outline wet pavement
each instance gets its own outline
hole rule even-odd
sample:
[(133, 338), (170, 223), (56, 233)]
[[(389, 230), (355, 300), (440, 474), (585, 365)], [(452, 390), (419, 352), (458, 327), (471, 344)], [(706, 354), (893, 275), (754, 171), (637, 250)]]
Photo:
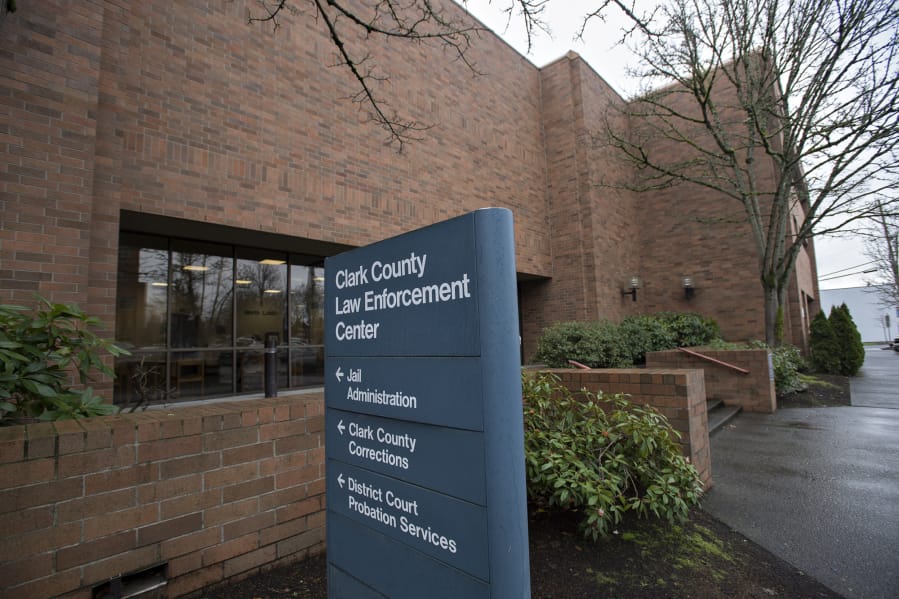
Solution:
[(743, 413), (711, 438), (713, 487), (703, 501), (704, 509), (742, 534), (846, 597), (863, 599), (896, 599), (899, 595), (899, 353), (877, 349), (868, 349), (862, 372), (851, 381), (852, 407), (782, 409), (772, 415)]
[(882, 349), (878, 347), (869, 347), (866, 352), (866, 358), (862, 369), (857, 376), (851, 379), (851, 402), (853, 406), (876, 407), (899, 409), (899, 353), (890, 349)]

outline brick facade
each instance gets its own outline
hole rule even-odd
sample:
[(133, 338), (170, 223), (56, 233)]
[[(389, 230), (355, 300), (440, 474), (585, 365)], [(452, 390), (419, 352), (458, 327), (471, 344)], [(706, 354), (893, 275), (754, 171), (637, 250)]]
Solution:
[[(394, 76), (382, 91), (408, 118), (434, 125), (402, 153), (383, 145), (383, 136), (347, 98), (356, 88), (345, 71), (330, 67), (332, 50), (319, 22), (286, 14), (278, 31), (245, 24), (246, 2), (199, 4), (183, 0), (163, 12), (151, 3), (39, 1), (24, 3), (0, 27), (0, 132), (5, 150), (0, 168), (0, 299), (28, 303), (36, 291), (55, 300), (77, 302), (112, 327), (115, 316), (116, 254), (123, 212), (252, 232), (285, 235), (300, 247), (325, 243), (330, 248), (357, 246), (485, 206), (507, 207), (514, 210), (525, 360), (531, 355), (540, 329), (559, 320), (609, 318), (661, 310), (695, 311), (716, 317), (728, 339), (763, 337), (762, 300), (747, 230), (739, 224), (710, 226), (701, 222), (739, 216), (734, 206), (709, 193), (681, 188), (637, 195), (614, 187), (632, 174), (601, 141), (606, 118), (623, 123), (622, 99), (573, 52), (539, 70), (493, 35), (478, 35), (470, 54), (481, 76), (429, 45), (372, 44), (371, 52)], [(812, 250), (800, 258), (799, 282), (791, 287), (787, 332), (802, 342), (800, 286), (815, 307), (814, 266)], [(636, 303), (620, 293), (622, 281), (636, 272), (645, 284)], [(679, 275), (694, 275), (698, 289), (693, 301), (684, 300)]]
[(323, 398), (318, 394), (119, 415), (82, 420), (0, 428), (0, 565), (4, 574), (0, 595), (9, 598), (59, 597), (90, 598), (93, 588), (117, 576), (165, 563), (169, 597), (177, 597), (227, 579), (306, 557), (325, 550)]

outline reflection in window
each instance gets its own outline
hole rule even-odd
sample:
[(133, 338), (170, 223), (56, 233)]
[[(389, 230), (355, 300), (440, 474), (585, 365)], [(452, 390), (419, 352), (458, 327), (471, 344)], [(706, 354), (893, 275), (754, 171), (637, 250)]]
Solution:
[(124, 356), (115, 360), (114, 403), (124, 411), (134, 411), (144, 409), (149, 405), (170, 402), (173, 398), (172, 389), (166, 384), (166, 354), (162, 352), (157, 353), (151, 352), (136, 352), (129, 356)]
[(120, 244), (117, 278), (118, 282), (116, 324), (116, 339), (119, 344), (129, 349), (160, 348), (165, 346), (167, 322), (166, 317), (168, 258), (167, 239), (152, 236), (123, 234)]
[(324, 308), (324, 270), (322, 266), (304, 265), (308, 260), (294, 255), (291, 259), (290, 315), (290, 385), (297, 386), (322, 383), (321, 374), (323, 370)]
[(276, 336), (278, 344), (283, 343), (285, 336), (285, 316), (287, 268), (286, 255), (243, 248), (238, 248), (235, 286), (237, 298), (237, 345), (243, 347), (262, 347), (267, 336)]
[(171, 325), (171, 346), (180, 348), (193, 347), (219, 347), (231, 345), (232, 318), (233, 268), (232, 249), (228, 246), (174, 241), (172, 248), (171, 286), (170, 295), (172, 304)]
[(115, 403), (126, 409), (153, 404), (263, 391), (263, 347), (267, 336), (277, 339), (277, 376), (279, 389), (323, 384), (324, 271), (320, 257), (289, 255), (270, 251), (122, 232), (120, 239), (117, 297), (116, 341), (133, 352), (131, 356), (116, 359)]

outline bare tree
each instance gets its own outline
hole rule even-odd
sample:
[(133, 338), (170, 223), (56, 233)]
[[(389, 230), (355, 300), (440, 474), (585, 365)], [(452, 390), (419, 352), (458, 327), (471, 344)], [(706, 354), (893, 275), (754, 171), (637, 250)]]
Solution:
[(875, 283), (878, 297), (883, 305), (889, 308), (899, 307), (899, 218), (894, 214), (890, 214), (882, 207), (872, 218), (872, 226), (867, 230), (866, 247), (866, 255), (870, 258), (877, 270), (878, 279)]
[[(256, 0), (256, 10), (249, 10), (248, 19), (250, 23), (270, 23), (277, 30), (285, 13), (313, 19), (323, 27), (335, 49), (337, 56), (336, 66), (348, 69), (359, 86), (351, 99), (364, 108), (371, 120), (379, 125), (387, 134), (387, 142), (396, 144), (400, 152), (407, 141), (420, 139), (420, 134), (432, 125), (402, 117), (400, 112), (391, 106), (386, 94), (382, 93), (381, 85), (389, 79), (390, 74), (376, 63), (366, 44), (374, 38), (399, 39), (412, 43), (434, 44), (451, 50), (452, 54), (473, 72), (478, 73), (475, 64), (468, 59), (472, 38), (484, 29), (460, 11), (440, 0)], [(533, 0), (522, 0), (528, 4)]]
[(801, 249), (810, 237), (836, 231), (880, 213), (893, 214), (898, 183), (896, 156), (899, 132), (899, 7), (891, 0), (672, 0), (634, 28), (632, 41), (642, 65), (640, 73), (649, 91), (627, 106), (632, 126), (627, 133), (609, 130), (610, 141), (639, 169), (634, 189), (654, 189), (687, 183), (708, 189), (741, 203), (757, 249), (759, 278), (765, 295), (766, 342), (776, 344), (786, 298), (786, 288)]
[[(390, 79), (390, 69), (379, 66), (365, 44), (375, 38), (403, 40), (414, 43), (437, 45), (449, 49), (453, 55), (475, 74), (480, 74), (475, 64), (468, 56), (474, 38), (485, 29), (452, 5), (450, 0), (257, 0), (247, 16), (249, 24), (266, 23), (278, 28), (285, 14), (313, 19), (324, 28), (337, 54), (336, 66), (348, 69), (357, 83), (357, 92), (350, 98), (365, 110), (370, 118), (387, 133), (387, 143), (394, 143), (401, 152), (406, 142), (420, 139), (420, 134), (432, 126), (405, 117), (392, 106), (381, 85)], [(529, 49), (534, 36), (550, 32), (543, 18), (544, 9), (550, 0), (496, 0), (511, 19), (520, 19), (527, 34)], [(594, 18), (602, 19), (608, 7), (615, 7), (631, 17), (636, 26), (644, 23), (629, 3), (622, 0), (602, 0), (585, 18), (585, 23)], [(464, 6), (468, 0), (458, 0)]]

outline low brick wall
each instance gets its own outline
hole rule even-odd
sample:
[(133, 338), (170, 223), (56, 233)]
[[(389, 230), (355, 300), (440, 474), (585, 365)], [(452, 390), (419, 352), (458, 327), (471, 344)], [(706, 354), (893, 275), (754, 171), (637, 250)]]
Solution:
[(673, 350), (647, 353), (646, 358), (647, 367), (652, 368), (700, 369), (704, 371), (706, 393), (709, 399), (720, 399), (727, 405), (736, 405), (749, 412), (773, 413), (776, 408), (776, 398), (773, 375), (769, 360), (769, 352), (764, 349), (740, 350), (715, 350), (699, 348), (691, 348), (691, 350), (749, 371), (748, 375), (677, 350)]
[(654, 407), (668, 419), (672, 426), (681, 436), (680, 443), (684, 453), (698, 471), (706, 489), (712, 486), (711, 464), (705, 390), (702, 372), (698, 370), (646, 369), (551, 369), (546, 371), (557, 375), (565, 387), (575, 393), (583, 389), (593, 392), (601, 391), (606, 394), (625, 393), (630, 395), (630, 401), (641, 405)]
[(223, 403), (72, 421), (0, 428), (0, 596), (5, 598), (66, 597), (90, 598), (93, 587), (113, 577), (165, 563), (169, 596), (176, 597), (228, 579), (303, 558), (325, 550), (324, 409), (322, 394)]

